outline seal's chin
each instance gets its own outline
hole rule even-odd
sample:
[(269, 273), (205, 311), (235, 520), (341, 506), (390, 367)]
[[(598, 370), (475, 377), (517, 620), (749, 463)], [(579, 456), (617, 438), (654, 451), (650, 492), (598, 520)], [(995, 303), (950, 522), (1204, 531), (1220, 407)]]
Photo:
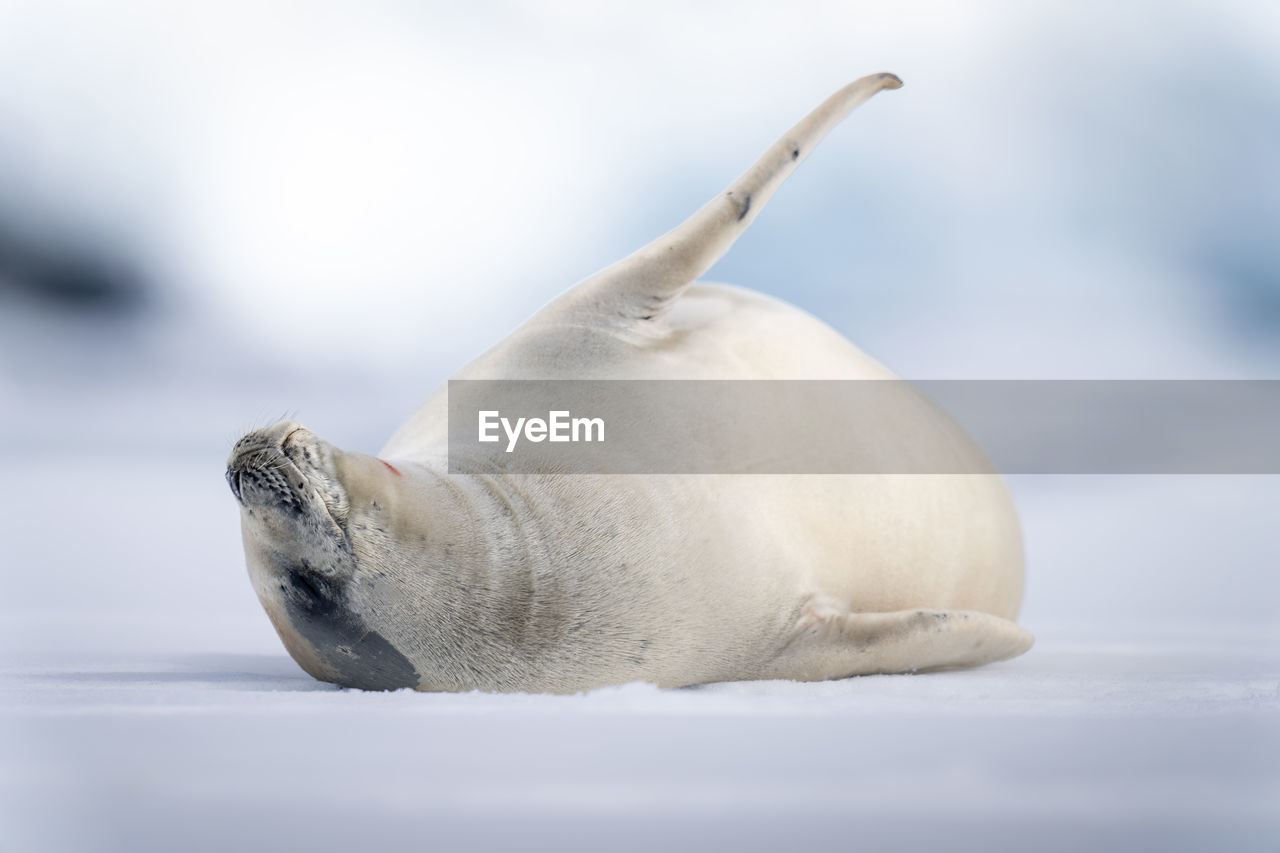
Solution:
[(226, 478), (233, 494), (242, 506), (246, 524), (256, 528), (259, 536), (273, 541), (283, 551), (310, 550), (323, 542), (321, 550), (330, 554), (350, 550), (345, 527), (349, 511), (348, 496), (336, 474), (335, 448), (295, 422), (286, 421), (245, 435), (234, 446), (227, 465)]

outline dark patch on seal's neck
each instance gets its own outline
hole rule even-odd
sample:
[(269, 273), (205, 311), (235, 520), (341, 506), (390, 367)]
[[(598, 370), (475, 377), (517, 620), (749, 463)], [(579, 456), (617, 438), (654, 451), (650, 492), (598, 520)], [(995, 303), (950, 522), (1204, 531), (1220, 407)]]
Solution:
[(280, 587), (290, 623), (315, 649), (319, 657), (338, 674), (337, 684), (368, 690), (390, 690), (418, 686), (419, 677), (411, 662), (379, 633), (368, 629), (364, 621), (348, 606), (342, 584), (329, 580), (306, 568), (290, 568), (281, 574)]

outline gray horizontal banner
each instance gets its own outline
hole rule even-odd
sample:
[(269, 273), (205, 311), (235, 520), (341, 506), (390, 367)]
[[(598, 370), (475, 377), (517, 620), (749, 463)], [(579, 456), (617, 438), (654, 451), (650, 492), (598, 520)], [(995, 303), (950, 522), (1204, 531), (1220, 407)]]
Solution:
[(578, 474), (1062, 474), (1280, 474), (1280, 380), (1219, 381), (971, 380), (878, 381), (454, 380), (449, 382), (449, 469), (451, 473)]

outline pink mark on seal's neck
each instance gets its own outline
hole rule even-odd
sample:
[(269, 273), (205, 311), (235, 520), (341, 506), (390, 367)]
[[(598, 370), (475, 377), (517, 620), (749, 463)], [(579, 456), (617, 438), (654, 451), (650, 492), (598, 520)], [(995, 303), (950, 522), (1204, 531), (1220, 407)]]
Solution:
[(401, 472), (392, 465), (384, 460), (379, 459), (379, 461), (390, 471), (397, 476), (402, 476)]

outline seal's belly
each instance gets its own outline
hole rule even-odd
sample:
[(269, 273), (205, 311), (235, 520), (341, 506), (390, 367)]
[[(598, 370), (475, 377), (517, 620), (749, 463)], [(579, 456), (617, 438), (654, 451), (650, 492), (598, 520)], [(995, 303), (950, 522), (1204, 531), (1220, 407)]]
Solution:
[(882, 612), (924, 608), (977, 610), (1008, 618), (1016, 616), (1022, 595), (1023, 557), (1018, 521), (1002, 481), (994, 476), (760, 476), (740, 475), (710, 479), (695, 486), (691, 478), (677, 498), (668, 482), (663, 487), (709, 534), (699, 559), (710, 565), (701, 577), (723, 589), (712, 590), (714, 600), (749, 598), (756, 587), (763, 591), (762, 606), (777, 608), (777, 589), (790, 589), (792, 596), (831, 595), (856, 612)]
[(799, 569), (816, 589), (840, 600), (856, 612), (885, 612), (923, 607), (982, 611), (1009, 618), (1015, 616), (1021, 600), (1023, 561), (1018, 520), (1000, 479), (994, 476), (853, 475), (845, 476), (780, 478), (765, 487), (776, 507), (769, 523), (779, 535), (802, 536), (810, 545)]
[[(804, 589), (813, 588), (842, 600), (855, 611), (889, 611), (925, 607), (979, 610), (1012, 619), (1022, 598), (1023, 554), (1018, 515), (999, 475), (878, 475), (727, 477), (715, 485), (708, 505), (728, 519), (752, 519), (752, 545), (744, 550), (786, 572), (794, 573)], [(668, 329), (653, 351), (671, 378), (886, 380), (898, 377), (821, 321), (788, 304), (756, 292), (728, 285), (695, 284), (665, 320)], [(947, 420), (922, 412), (923, 424), (949, 446), (960, 431)], [(981, 451), (961, 437), (955, 449), (980, 459)]]

